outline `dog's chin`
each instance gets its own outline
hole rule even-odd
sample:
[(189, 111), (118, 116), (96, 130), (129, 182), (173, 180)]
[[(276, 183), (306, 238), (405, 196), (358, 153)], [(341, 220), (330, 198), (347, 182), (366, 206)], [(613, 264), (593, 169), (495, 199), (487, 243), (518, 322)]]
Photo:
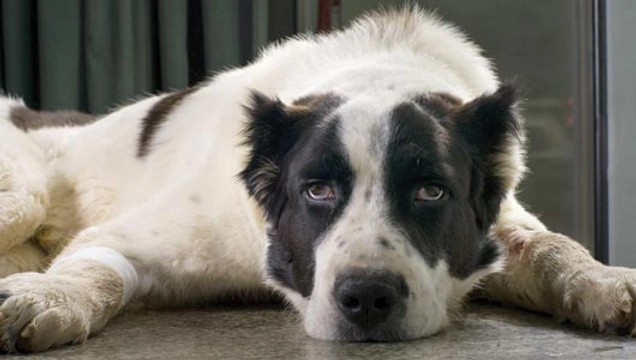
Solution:
[(404, 318), (391, 320), (378, 325), (370, 329), (363, 328), (346, 320), (343, 316), (333, 312), (316, 316), (312, 316), (311, 312), (302, 314), (303, 318), (303, 323), (306, 333), (312, 338), (329, 341), (346, 342), (395, 342), (413, 340), (428, 337), (436, 334), (444, 329), (446, 322), (438, 324), (430, 324), (418, 323), (415, 327), (405, 316)]
[(330, 328), (310, 327), (305, 326), (305, 330), (310, 337), (322, 340), (342, 342), (396, 342), (420, 339), (434, 335), (441, 331), (443, 327), (428, 328), (417, 331), (409, 331), (402, 324), (388, 323), (380, 325), (371, 329), (365, 329), (345, 321), (346, 322), (338, 322)]

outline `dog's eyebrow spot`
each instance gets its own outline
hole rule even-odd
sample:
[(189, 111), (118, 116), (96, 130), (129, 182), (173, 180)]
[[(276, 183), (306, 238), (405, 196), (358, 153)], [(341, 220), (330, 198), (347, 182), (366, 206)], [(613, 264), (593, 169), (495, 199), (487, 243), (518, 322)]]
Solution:
[(382, 237), (380, 239), (379, 237), (378, 243), (380, 246), (386, 249), (393, 250), (395, 250), (395, 248), (386, 238)]
[(201, 196), (198, 194), (193, 194), (188, 197), (188, 198), (192, 203), (196, 204), (200, 204), (201, 202)]

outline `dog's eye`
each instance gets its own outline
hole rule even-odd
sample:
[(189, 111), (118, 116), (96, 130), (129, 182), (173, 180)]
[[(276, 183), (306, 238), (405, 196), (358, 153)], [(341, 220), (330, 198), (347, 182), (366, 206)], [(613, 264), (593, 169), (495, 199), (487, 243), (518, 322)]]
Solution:
[(420, 187), (417, 191), (415, 195), (415, 201), (426, 201), (430, 202), (440, 200), (444, 195), (444, 191), (441, 187), (434, 185), (427, 185)]
[(312, 183), (307, 189), (307, 196), (313, 200), (324, 201), (330, 201), (335, 199), (336, 195), (334, 189), (330, 186), (324, 183)]

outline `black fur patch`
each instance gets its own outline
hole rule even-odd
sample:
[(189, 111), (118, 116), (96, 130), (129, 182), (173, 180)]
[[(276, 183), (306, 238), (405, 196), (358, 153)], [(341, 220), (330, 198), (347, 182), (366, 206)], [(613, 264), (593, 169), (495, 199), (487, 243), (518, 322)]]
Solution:
[(63, 111), (38, 111), (32, 110), (26, 107), (12, 107), (10, 113), (10, 119), (13, 124), (24, 131), (26, 131), (49, 127), (80, 126), (86, 125), (95, 122), (98, 118), (92, 115), (76, 111), (65, 110)]
[(249, 146), (250, 150), (247, 163), (239, 175), (251, 195), (267, 210), (269, 206), (274, 205), (268, 202), (274, 198), (272, 194), (280, 180), (282, 162), (305, 133), (323, 119), (343, 101), (338, 96), (331, 94), (301, 98), (289, 106), (284, 105), (279, 99), (272, 99), (259, 92), (252, 92), (251, 101), (245, 108), (249, 119), (244, 130), (246, 138), (245, 145)]
[(453, 116), (456, 132), (463, 141), (471, 157), (472, 163), (472, 200), (480, 227), (485, 232), (495, 220), (498, 214), (500, 204), (504, 197), (507, 190), (504, 186), (505, 179), (500, 177), (500, 169), (506, 165), (499, 162), (499, 155), (504, 154), (508, 151), (507, 147), (513, 142), (522, 143), (524, 136), (524, 131), (518, 119), (513, 112), (517, 101), (517, 90), (512, 84), (504, 84), (494, 93), (481, 96), (465, 105)]
[[(267, 256), (267, 274), (282, 285), (294, 290), (306, 297), (312, 292), (315, 261), (314, 250), (321, 237), (343, 208), (351, 191), (351, 170), (346, 163), (341, 145), (338, 141), (338, 119), (328, 119), (341, 100), (332, 94), (302, 99), (287, 107), (280, 101), (255, 92), (247, 109), (249, 120), (245, 130), (250, 153), (247, 164), (240, 175), (249, 192), (261, 205), (265, 211), (270, 228), (268, 234), (270, 241)], [(322, 203), (310, 200), (306, 195), (307, 186), (315, 180), (332, 185), (339, 195), (337, 201)]]
[(501, 248), (498, 242), (495, 240), (487, 237), (483, 242), (480, 250), (476, 265), (476, 270), (481, 270), (486, 268), (496, 262), (500, 258), (501, 254)]
[[(510, 141), (519, 141), (520, 128), (512, 109), (515, 103), (514, 88), (504, 84), (495, 94), (482, 96), (464, 105), (447, 95), (431, 94), (419, 97), (414, 102), (400, 105), (394, 109), (392, 118), (394, 130), (394, 136), (389, 145), (387, 157), (387, 190), (395, 223), (402, 227), (412, 243), (432, 267), (438, 259), (443, 258), (449, 263), (451, 275), (462, 279), (496, 261), (500, 252), (496, 243), (486, 237), (489, 228), (496, 219), (500, 204), (505, 194), (503, 179), (498, 178), (500, 164), (494, 161)], [(430, 202), (417, 202), (414, 195), (418, 189), (427, 184), (442, 187), (446, 194), (441, 200)]]
[(386, 184), (388, 197), (394, 222), (403, 229), (414, 246), (432, 267), (443, 255), (445, 236), (445, 229), (450, 226), (452, 216), (447, 205), (449, 199), (444, 199), (436, 203), (415, 203), (415, 194), (422, 185), (429, 184), (443, 184), (447, 193), (454, 194), (457, 188), (461, 188), (457, 178), (445, 170), (444, 164), (450, 165), (459, 172), (463, 170), (460, 163), (448, 163), (440, 149), (442, 139), (448, 136), (446, 130), (422, 108), (413, 103), (404, 103), (396, 107), (392, 113), (393, 136), (389, 143), (387, 154), (387, 175)]
[(148, 112), (142, 121), (142, 129), (138, 141), (137, 158), (143, 158), (150, 152), (150, 148), (154, 136), (166, 119), (169, 114), (182, 103), (185, 98), (197, 90), (197, 87), (191, 87), (186, 89), (176, 92), (164, 97), (156, 103), (154, 105)]

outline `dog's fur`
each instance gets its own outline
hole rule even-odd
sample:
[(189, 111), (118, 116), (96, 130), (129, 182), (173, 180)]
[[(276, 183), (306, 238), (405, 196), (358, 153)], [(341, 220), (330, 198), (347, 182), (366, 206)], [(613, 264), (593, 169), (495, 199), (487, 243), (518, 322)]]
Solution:
[(482, 290), (489, 298), (552, 314), (585, 327), (633, 329), (633, 270), (602, 266), (574, 241), (550, 232), (515, 200), (515, 189), (524, 172), (524, 136), (514, 87), (500, 84), (490, 63), (480, 54), (480, 50), (455, 28), (413, 7), (404, 11), (370, 14), (346, 30), (316, 37), (299, 37), (268, 48), (254, 64), (222, 73), (197, 87), (144, 99), (97, 120), (78, 113), (39, 113), (26, 109), (18, 99), (0, 98), (0, 277), (0, 342), (5, 350), (39, 351), (55, 346), (80, 342), (98, 331), (129, 302), (137, 299), (168, 307), (212, 301), (225, 297), (260, 298), (274, 288), (300, 312), (305, 330), (313, 337), (340, 340), (399, 340), (428, 336), (447, 326), (467, 293), (488, 273)]

